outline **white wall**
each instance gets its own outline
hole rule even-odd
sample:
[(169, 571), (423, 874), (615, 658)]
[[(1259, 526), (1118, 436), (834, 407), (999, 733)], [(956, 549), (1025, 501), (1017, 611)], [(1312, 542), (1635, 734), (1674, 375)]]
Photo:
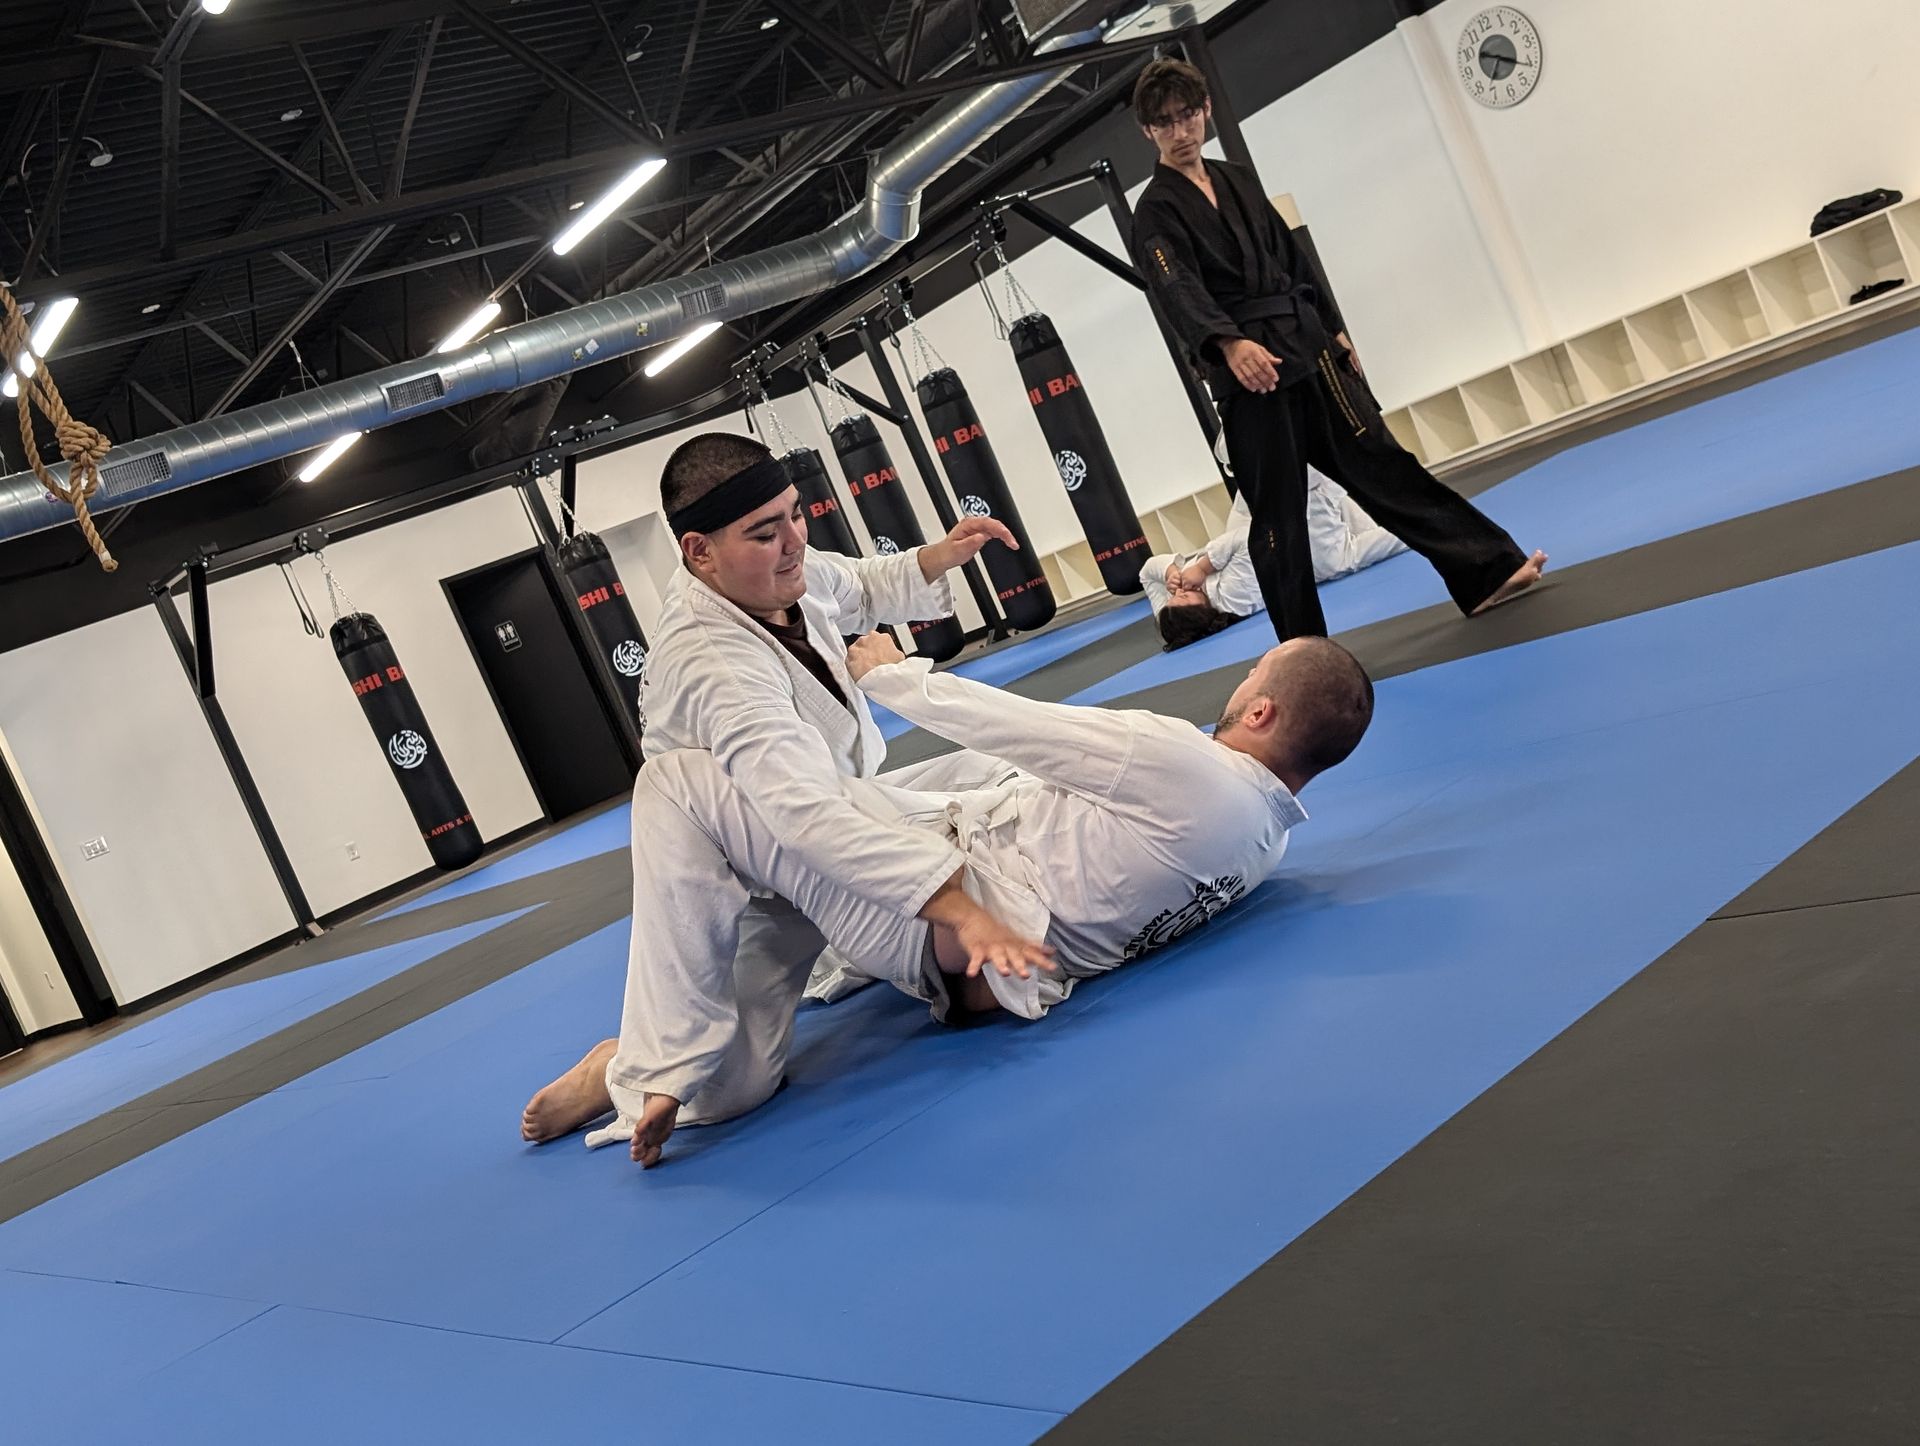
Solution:
[[(0, 985), (27, 1035), (82, 1017), (11, 858), (0, 850)], [(20, 767), (0, 737), (0, 754), (18, 779)], [(39, 817), (29, 798), (28, 805), (37, 827)]]
[[(262, 568), (214, 585), (210, 592), (219, 697), (312, 908), (322, 915), (432, 867), (432, 859), (328, 640), (306, 636), (278, 568)], [(386, 630), (483, 838), (496, 839), (543, 816), (439, 580), (533, 547), (537, 540), (514, 491), (504, 489), (329, 546), (326, 558), (356, 608), (374, 614)], [(324, 635), (332, 619), (319, 564), (306, 558), (294, 568)], [(349, 859), (350, 841), (361, 857)]]
[[(1884, 185), (1914, 193), (1920, 170), (1920, 5), (1903, 0), (1652, 0), (1528, 0), (1523, 8), (1541, 29), (1545, 56), (1538, 92), (1508, 113), (1473, 109), (1474, 121), (1561, 335), (1570, 335), (1786, 248), (1805, 237), (1813, 213), (1828, 200)], [(1423, 19), (1451, 47), (1475, 0), (1447, 0)]]
[[(45, 835), (118, 1000), (134, 1001), (285, 932), (294, 924), (155, 612), (144, 608), (0, 656), (0, 725), (43, 822)], [(108, 839), (109, 854), (87, 862), (81, 845), (99, 835)]]

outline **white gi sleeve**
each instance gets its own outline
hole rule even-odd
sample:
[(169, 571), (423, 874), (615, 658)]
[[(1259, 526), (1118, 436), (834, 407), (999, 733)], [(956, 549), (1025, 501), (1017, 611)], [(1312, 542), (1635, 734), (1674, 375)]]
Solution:
[(1229, 512), (1225, 529), (1220, 535), (1210, 541), (1206, 549), (1206, 554), (1215, 572), (1223, 572), (1246, 548), (1251, 527), (1251, 518), (1244, 497), (1237, 497)]
[(861, 635), (883, 625), (944, 618), (953, 614), (955, 603), (951, 583), (945, 573), (930, 583), (924, 578), (919, 565), (920, 548), (889, 556), (872, 558), (850, 558), (809, 549), (806, 567), (809, 591), (830, 601), (843, 635)]
[[(911, 918), (965, 861), (958, 849), (928, 832), (876, 819), (856, 808), (846, 794), (825, 737), (796, 713), (792, 696), (749, 687), (741, 674), (722, 672), (711, 689), (710, 750), (716, 762), (751, 804), (777, 841), (807, 867), (877, 907)], [(709, 657), (707, 665), (717, 671), (727, 669), (725, 657)], [(749, 647), (765, 647), (742, 630), (740, 640)]]
[(934, 673), (925, 659), (911, 659), (871, 669), (858, 683), (868, 696), (928, 731), (979, 752), (998, 757), (1047, 782), (1097, 800), (1107, 800), (1131, 761), (1138, 729), (1126, 711), (1040, 702), (946, 672)]
[(1142, 568), (1140, 579), (1150, 605), (1151, 612), (1157, 617), (1167, 605), (1169, 593), (1166, 584), (1166, 574), (1169, 567), (1179, 560), (1174, 554), (1159, 554), (1149, 558)]

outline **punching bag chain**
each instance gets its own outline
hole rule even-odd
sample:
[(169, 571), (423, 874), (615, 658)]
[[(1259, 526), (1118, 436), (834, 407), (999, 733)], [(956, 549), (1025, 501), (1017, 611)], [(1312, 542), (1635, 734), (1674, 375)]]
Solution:
[[(945, 360), (927, 338), (920, 327), (910, 304), (902, 304), (902, 311), (913, 347), (913, 357), (910, 377), (916, 383), (936, 370), (946, 368)], [(900, 349), (900, 341), (897, 333), (892, 337), (896, 350)]]
[[(118, 566), (91, 516), (88, 501), (99, 488), (98, 465), (113, 445), (103, 432), (71, 416), (45, 362), (39, 359), (29, 375), (31, 331), (10, 287), (0, 281), (0, 372), (12, 372), (18, 384), (18, 423), (28, 466), (49, 495), (72, 506), (76, 521), (104, 572), (114, 572)], [(70, 468), (66, 482), (56, 477), (42, 460), (31, 415), (36, 407), (53, 426), (60, 452)]]
[(996, 242), (991, 248), (991, 253), (998, 265), (999, 272), (1005, 283), (1006, 296), (1005, 311), (994, 299), (987, 270), (975, 266), (982, 294), (994, 319), (997, 338), (1004, 340), (1009, 338), (1011, 327), (1009, 316), (1016, 320), (1040, 310), (1018, 281), (1002, 244)]
[(342, 602), (348, 615), (359, 611), (354, 605), (343, 586), (339, 584), (321, 550), (314, 553), (322, 568), (334, 621), (338, 622), (342, 616)]

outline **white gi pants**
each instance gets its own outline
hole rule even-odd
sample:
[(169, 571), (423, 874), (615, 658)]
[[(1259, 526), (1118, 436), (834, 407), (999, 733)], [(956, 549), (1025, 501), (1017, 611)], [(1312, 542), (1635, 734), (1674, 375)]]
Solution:
[[(634, 901), (629, 966), (618, 1049), (606, 1074), (620, 1122), (589, 1137), (590, 1145), (628, 1137), (650, 1091), (681, 1098), (680, 1125), (711, 1123), (735, 1117), (763, 1104), (781, 1084), (793, 1034), (795, 1014), (815, 961), (827, 943), (864, 980), (883, 979), (945, 1014), (946, 992), (931, 958), (929, 924), (877, 907), (806, 867), (782, 846), (709, 753), (688, 750), (655, 757), (638, 775), (633, 800)], [(1008, 765), (971, 755), (908, 775), (961, 779), (1001, 776)], [(879, 790), (858, 780), (846, 780), (854, 805), (879, 818), (902, 819)]]

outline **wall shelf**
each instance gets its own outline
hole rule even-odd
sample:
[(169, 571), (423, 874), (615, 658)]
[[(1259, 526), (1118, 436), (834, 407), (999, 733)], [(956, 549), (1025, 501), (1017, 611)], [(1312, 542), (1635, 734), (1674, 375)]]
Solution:
[[(1743, 352), (1910, 297), (1920, 274), (1920, 198), (1881, 211), (1513, 362), (1514, 363), (1388, 412), (1384, 419), (1393, 434), (1429, 468), (1460, 460), (1546, 429)], [(1847, 300), (1863, 287), (1897, 279), (1905, 284), (1855, 307)]]

